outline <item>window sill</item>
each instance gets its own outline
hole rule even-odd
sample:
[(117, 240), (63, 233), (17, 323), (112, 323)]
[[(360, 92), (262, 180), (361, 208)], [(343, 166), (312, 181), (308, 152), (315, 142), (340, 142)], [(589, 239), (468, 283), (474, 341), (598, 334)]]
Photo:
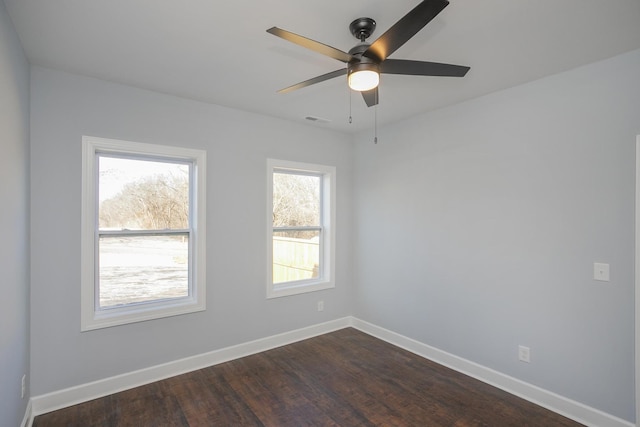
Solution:
[(206, 309), (205, 304), (196, 302), (191, 298), (170, 303), (163, 301), (161, 303), (139, 304), (139, 305), (95, 311), (90, 319), (83, 319), (81, 327), (82, 332), (127, 324), (180, 315), (202, 311)]
[(305, 282), (297, 284), (293, 283), (278, 285), (273, 285), (269, 287), (267, 294), (267, 299), (289, 296), (329, 289), (334, 288), (335, 284), (330, 281), (325, 281), (321, 282)]

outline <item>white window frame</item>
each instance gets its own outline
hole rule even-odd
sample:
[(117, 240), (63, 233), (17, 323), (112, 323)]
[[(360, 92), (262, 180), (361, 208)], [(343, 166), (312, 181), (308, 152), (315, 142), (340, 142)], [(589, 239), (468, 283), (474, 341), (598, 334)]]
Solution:
[[(335, 287), (335, 269), (336, 203), (336, 168), (331, 166), (273, 159), (267, 159), (267, 278), (267, 298), (274, 298), (299, 294), (327, 289)], [(321, 202), (320, 265), (319, 278), (303, 280), (273, 284), (273, 173), (279, 171), (294, 173), (318, 175), (321, 177)]]
[[(206, 310), (206, 185), (206, 151), (200, 150), (86, 136), (82, 137), (82, 185), (81, 242), (81, 331), (86, 331), (189, 313)], [(190, 217), (190, 257), (189, 274), (190, 280), (188, 297), (134, 304), (99, 310), (97, 306), (96, 272), (98, 256), (97, 252), (98, 226), (97, 216), (98, 210), (98, 184), (97, 155), (102, 153), (132, 158), (142, 158), (171, 161), (184, 161), (192, 164), (192, 173), (190, 179), (190, 198), (191, 202)]]

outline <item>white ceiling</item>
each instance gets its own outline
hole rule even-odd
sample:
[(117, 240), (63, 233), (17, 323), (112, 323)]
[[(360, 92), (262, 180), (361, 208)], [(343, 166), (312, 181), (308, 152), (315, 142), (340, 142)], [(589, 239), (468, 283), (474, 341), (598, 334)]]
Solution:
[[(30, 63), (170, 94), (306, 123), (305, 115), (329, 119), (330, 123), (314, 125), (349, 132), (372, 128), (375, 108), (367, 108), (358, 92), (351, 96), (353, 123), (348, 123), (350, 101), (345, 78), (338, 78), (287, 94), (276, 94), (276, 90), (343, 67), (342, 63), (303, 48), (266, 33), (266, 29), (276, 26), (347, 51), (357, 43), (347, 28), (352, 19), (364, 16), (374, 18), (378, 25), (371, 42), (418, 4), (419, 0), (326, 0), (322, 1), (270, 0), (218, 1), (207, 0), (4, 0)], [(465, 78), (454, 78), (382, 75), (377, 115), (379, 124), (389, 123), (409, 116), (455, 103), (640, 48), (640, 0), (451, 0), (451, 4), (412, 39), (390, 57), (469, 65), (471, 69)]]

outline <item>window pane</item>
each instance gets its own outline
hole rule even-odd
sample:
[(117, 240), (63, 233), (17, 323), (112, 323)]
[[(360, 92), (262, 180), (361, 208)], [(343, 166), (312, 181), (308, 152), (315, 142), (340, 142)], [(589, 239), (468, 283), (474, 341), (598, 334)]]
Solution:
[(99, 228), (115, 230), (126, 229), (188, 229), (189, 207), (189, 166), (184, 164), (147, 160), (120, 158), (98, 155)]
[(189, 276), (188, 272), (189, 248), (188, 235), (170, 236), (103, 236), (99, 240), (99, 308), (106, 308), (121, 305), (173, 298), (187, 297), (189, 293)]
[(274, 231), (273, 236), (273, 284), (300, 280), (319, 278), (320, 251), (319, 247), (320, 231), (315, 230), (313, 231)]
[(289, 173), (282, 173), (274, 172), (273, 177), (273, 227), (280, 227), (311, 226), (320, 226), (320, 176), (316, 175), (301, 175)]

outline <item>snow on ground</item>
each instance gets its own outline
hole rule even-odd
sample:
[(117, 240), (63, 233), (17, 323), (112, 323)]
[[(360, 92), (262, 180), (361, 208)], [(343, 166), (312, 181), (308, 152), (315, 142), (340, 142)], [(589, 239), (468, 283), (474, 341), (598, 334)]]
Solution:
[(183, 297), (188, 296), (188, 241), (181, 236), (171, 237), (164, 236), (110, 237), (103, 236), (100, 240), (99, 280), (100, 294), (100, 307), (104, 308), (118, 305), (151, 301), (161, 299)]

